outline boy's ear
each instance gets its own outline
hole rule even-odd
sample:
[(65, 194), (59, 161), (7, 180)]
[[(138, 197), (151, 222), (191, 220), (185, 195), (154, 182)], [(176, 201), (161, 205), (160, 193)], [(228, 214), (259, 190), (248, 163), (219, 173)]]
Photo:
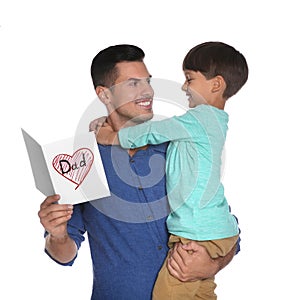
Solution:
[(223, 77), (219, 75), (218, 75), (212, 79), (212, 91), (213, 93), (220, 92), (221, 90), (222, 94), (226, 88), (226, 83)]
[(110, 101), (107, 88), (106, 88), (102, 86), (97, 86), (95, 92), (96, 90), (96, 93), (98, 97), (103, 104), (107, 105), (111, 102)]

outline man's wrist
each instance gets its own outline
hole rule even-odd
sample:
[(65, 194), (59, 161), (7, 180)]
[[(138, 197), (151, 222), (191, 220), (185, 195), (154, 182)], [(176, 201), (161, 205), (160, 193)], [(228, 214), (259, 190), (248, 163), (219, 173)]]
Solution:
[(66, 243), (69, 238), (69, 235), (67, 233), (62, 235), (56, 235), (49, 233), (48, 238), (50, 243), (53, 242), (57, 243), (62, 244)]

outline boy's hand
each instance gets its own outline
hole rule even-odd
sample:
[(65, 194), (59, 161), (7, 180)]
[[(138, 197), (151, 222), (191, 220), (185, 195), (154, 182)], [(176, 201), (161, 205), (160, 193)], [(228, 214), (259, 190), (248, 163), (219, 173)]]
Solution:
[(107, 122), (104, 122), (98, 131), (97, 136), (97, 141), (99, 144), (106, 145), (120, 145), (118, 137), (118, 133), (115, 131), (113, 129)]
[(93, 131), (96, 136), (98, 132), (101, 127), (106, 121), (106, 116), (105, 116), (98, 118), (90, 122), (89, 127), (89, 131), (91, 132)]

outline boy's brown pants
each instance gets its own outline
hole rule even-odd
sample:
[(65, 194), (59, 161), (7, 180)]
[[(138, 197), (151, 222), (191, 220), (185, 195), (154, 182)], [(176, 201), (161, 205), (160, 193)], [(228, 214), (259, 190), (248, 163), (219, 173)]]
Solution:
[[(199, 280), (192, 282), (183, 282), (170, 275), (166, 265), (167, 259), (166, 259), (158, 275), (154, 288), (152, 298), (154, 300), (178, 300), (193, 299), (212, 300), (216, 300), (217, 296), (214, 292), (216, 285), (214, 281), (214, 277), (203, 280)], [(232, 248), (236, 243), (238, 239), (238, 235), (233, 237), (216, 240), (206, 241), (198, 241), (196, 242), (205, 247), (212, 258), (216, 258), (220, 256), (225, 256)], [(180, 242), (184, 244), (188, 243), (190, 240), (177, 236), (171, 235), (169, 239), (169, 247), (173, 247), (174, 243)]]

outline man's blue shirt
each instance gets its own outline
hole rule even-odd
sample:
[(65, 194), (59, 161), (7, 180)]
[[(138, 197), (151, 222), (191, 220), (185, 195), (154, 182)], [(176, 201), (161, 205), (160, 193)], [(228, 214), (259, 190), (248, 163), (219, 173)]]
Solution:
[[(131, 158), (125, 150), (117, 146), (104, 146), (98, 145), (112, 196), (74, 206), (73, 218), (68, 222), (68, 232), (79, 248), (81, 243), (84, 239), (83, 234), (87, 231), (92, 257), (94, 277), (92, 300), (104, 299), (126, 299), (130, 300), (151, 299), (152, 290), (158, 272), (166, 256), (168, 250), (167, 245), (168, 237), (165, 222), (169, 209), (166, 197), (165, 182), (165, 156), (167, 144), (163, 144), (156, 146), (150, 146), (145, 150), (140, 150)], [(73, 261), (68, 264), (73, 265)]]

